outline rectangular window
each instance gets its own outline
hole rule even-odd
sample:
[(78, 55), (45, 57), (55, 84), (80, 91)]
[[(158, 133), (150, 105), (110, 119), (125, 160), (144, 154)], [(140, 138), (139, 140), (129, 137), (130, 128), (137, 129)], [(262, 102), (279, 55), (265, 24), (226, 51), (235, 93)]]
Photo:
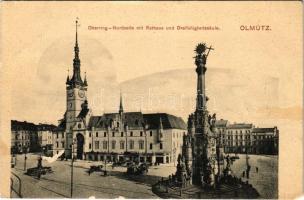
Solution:
[(96, 137), (98, 137), (98, 132), (96, 132)]
[(150, 144), (150, 150), (154, 149), (153, 148), (153, 144), (151, 142)]
[(124, 149), (125, 148), (124, 145), (124, 141), (121, 141), (120, 144), (120, 149)]
[(58, 148), (59, 147), (59, 143), (57, 141), (56, 143), (56, 147)]
[(64, 144), (66, 143), (62, 142), (61, 141), (62, 145), (63, 149), (64, 148)]
[(112, 141), (112, 149), (115, 149), (116, 147), (116, 141)]
[(112, 137), (115, 137), (115, 132), (112, 132)]
[(95, 149), (99, 149), (99, 141), (95, 141)]
[(91, 149), (91, 143), (89, 143), (89, 149)]
[[(56, 133), (56, 138), (58, 138), (58, 133)], [(22, 139), (23, 139), (23, 138), (22, 137)]]
[(163, 145), (164, 144), (160, 143), (160, 149), (163, 149)]
[(103, 141), (103, 149), (107, 149), (107, 141)]
[(121, 137), (125, 136), (124, 135), (123, 131), (122, 133), (121, 131)]
[(134, 149), (134, 141), (130, 141), (130, 149)]
[(133, 132), (131, 130), (130, 135), (132, 138), (133, 136)]
[(144, 141), (139, 141), (139, 149), (144, 149)]
[(144, 136), (143, 135), (143, 132), (141, 130), (140, 132), (140, 137)]
[(150, 131), (150, 137), (152, 137), (152, 131)]
[(104, 137), (108, 136), (107, 135), (106, 131), (105, 133), (104, 131)]
[(64, 131), (62, 134), (62, 138), (64, 138)]
[(89, 132), (89, 137), (91, 137), (91, 132)]

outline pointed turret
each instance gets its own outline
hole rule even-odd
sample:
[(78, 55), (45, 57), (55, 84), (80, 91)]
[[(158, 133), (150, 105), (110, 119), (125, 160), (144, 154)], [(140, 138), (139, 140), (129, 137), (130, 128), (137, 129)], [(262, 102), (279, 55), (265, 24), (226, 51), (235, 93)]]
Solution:
[(68, 73), (66, 83), (68, 86), (70, 84), (69, 71), (68, 69)]
[(122, 96), (121, 91), (120, 94), (120, 101), (119, 110), (119, 114), (122, 114), (124, 112), (123, 109)]
[(85, 71), (84, 85), (84, 86), (88, 86), (87, 82), (86, 73)]

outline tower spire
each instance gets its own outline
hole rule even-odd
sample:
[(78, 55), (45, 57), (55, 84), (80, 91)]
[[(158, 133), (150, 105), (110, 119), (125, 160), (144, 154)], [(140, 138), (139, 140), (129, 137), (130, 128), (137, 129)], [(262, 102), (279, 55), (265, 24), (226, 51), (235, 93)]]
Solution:
[(70, 80), (70, 85), (76, 86), (75, 85), (85, 86), (85, 85), (81, 78), (80, 65), (79, 53), (78, 38), (78, 30), (79, 22), (78, 24), (78, 19), (77, 17), (75, 23), (76, 31), (75, 29), (76, 33), (75, 42), (74, 51), (73, 68), (73, 75), (71, 79)]
[(120, 114), (123, 113), (123, 107), (122, 98), (122, 94), (120, 90), (120, 101), (119, 112)]

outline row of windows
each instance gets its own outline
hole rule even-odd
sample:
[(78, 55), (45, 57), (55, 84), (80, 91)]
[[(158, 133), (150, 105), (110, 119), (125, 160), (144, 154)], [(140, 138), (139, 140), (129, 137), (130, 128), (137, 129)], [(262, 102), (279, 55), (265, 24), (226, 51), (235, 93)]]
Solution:
[[(140, 149), (144, 149), (145, 147), (145, 142), (143, 141), (139, 141), (138, 144), (138, 148)], [(125, 143), (124, 141), (120, 141), (119, 144), (119, 148), (123, 150), (124, 148), (125, 150)], [(108, 149), (108, 143), (107, 141), (103, 141), (102, 144), (102, 148), (104, 149)], [(134, 141), (129, 141), (129, 149), (134, 149)], [(95, 149), (100, 149), (100, 143), (99, 141), (95, 141)], [(112, 141), (111, 144), (111, 149), (116, 149), (116, 141)], [(149, 149), (152, 150), (153, 148), (153, 143), (150, 143), (149, 145)], [(164, 144), (160, 143), (160, 149), (163, 149), (163, 145)], [(93, 148), (92, 147), (92, 145), (90, 142), (89, 144), (89, 149)]]
[[(61, 147), (64, 148), (65, 143), (63, 142), (61, 142)], [(59, 148), (59, 142), (56, 142), (56, 147)]]
[(240, 134), (245, 133), (250, 133), (250, 130), (245, 130), (244, 133), (241, 129), (238, 133), (238, 130), (232, 131), (234, 130), (228, 130), (227, 133), (237, 133), (235, 134), (240, 133)]
[(186, 133), (185, 132), (181, 133), (182, 132), (176, 132), (178, 133), (173, 133), (173, 138), (176, 138), (174, 137), (178, 138), (184, 136), (182, 135)]
[[(120, 135), (118, 136), (117, 134), (119, 133), (117, 132), (112, 132), (112, 137), (120, 136), (120, 137), (124, 137), (125, 136), (125, 132), (120, 132)], [(129, 135), (129, 137), (133, 137), (134, 136), (132, 130)], [(143, 137), (144, 135), (143, 131), (140, 131), (140, 137)], [(99, 137), (99, 132), (96, 132), (95, 135), (95, 137)], [(107, 132), (104, 132), (103, 135), (103, 137), (107, 137)], [(89, 133), (89, 137), (92, 137), (92, 133), (90, 131)], [(150, 137), (152, 137), (153, 133), (152, 135), (152, 131), (150, 131)]]
[[(235, 137), (231, 136), (230, 137), (228, 134), (227, 139), (237, 139), (235, 140), (240, 139), (250, 139), (250, 136), (249, 135), (245, 135), (244, 138), (242, 135), (238, 136), (236, 135)], [(255, 135), (251, 137), (254, 139), (269, 139), (274, 137), (270, 135), (268, 135), (264, 136), (266, 135), (256, 136)]]
[(228, 134), (227, 139), (234, 139), (232, 138), (239, 139), (237, 138), (244, 139), (250, 139), (250, 136), (248, 135), (235, 135), (234, 137), (230, 135), (229, 136)]
[[(59, 133), (56, 133), (56, 138), (59, 138)], [(62, 132), (61, 136), (62, 134), (62, 138), (64, 138), (64, 132)]]
[[(28, 135), (22, 135), (21, 138), (23, 140), (29, 140), (30, 138), (30, 136)], [(17, 133), (15, 136), (16, 141), (17, 139), (18, 141), (19, 136)]]

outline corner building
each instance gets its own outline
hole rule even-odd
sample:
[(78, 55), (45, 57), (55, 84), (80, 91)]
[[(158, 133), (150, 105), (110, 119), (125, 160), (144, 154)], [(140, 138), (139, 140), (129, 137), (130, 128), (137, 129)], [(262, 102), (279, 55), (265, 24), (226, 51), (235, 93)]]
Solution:
[[(77, 26), (76, 20), (76, 40), (74, 50), (73, 69), (73, 73), (72, 77), (67, 76), (66, 85), (66, 111), (63, 118), (59, 121), (59, 125), (54, 132), (57, 138), (55, 147), (57, 151), (63, 147), (65, 150), (65, 154), (68, 158), (72, 156), (78, 159), (119, 161), (126, 160), (148, 161), (154, 163), (168, 163), (177, 161), (177, 155), (181, 152), (181, 148), (183, 141), (183, 135), (186, 134), (186, 125), (182, 118), (165, 113), (156, 113), (144, 114), (141, 112), (124, 112), (122, 96), (120, 96), (120, 103), (117, 113), (105, 113), (100, 116), (93, 116), (92, 111), (89, 107), (87, 96), (88, 85), (86, 76), (82, 80), (81, 73), (81, 62), (79, 56), (79, 52)], [(62, 139), (57, 137), (57, 135), (62, 136)]]

